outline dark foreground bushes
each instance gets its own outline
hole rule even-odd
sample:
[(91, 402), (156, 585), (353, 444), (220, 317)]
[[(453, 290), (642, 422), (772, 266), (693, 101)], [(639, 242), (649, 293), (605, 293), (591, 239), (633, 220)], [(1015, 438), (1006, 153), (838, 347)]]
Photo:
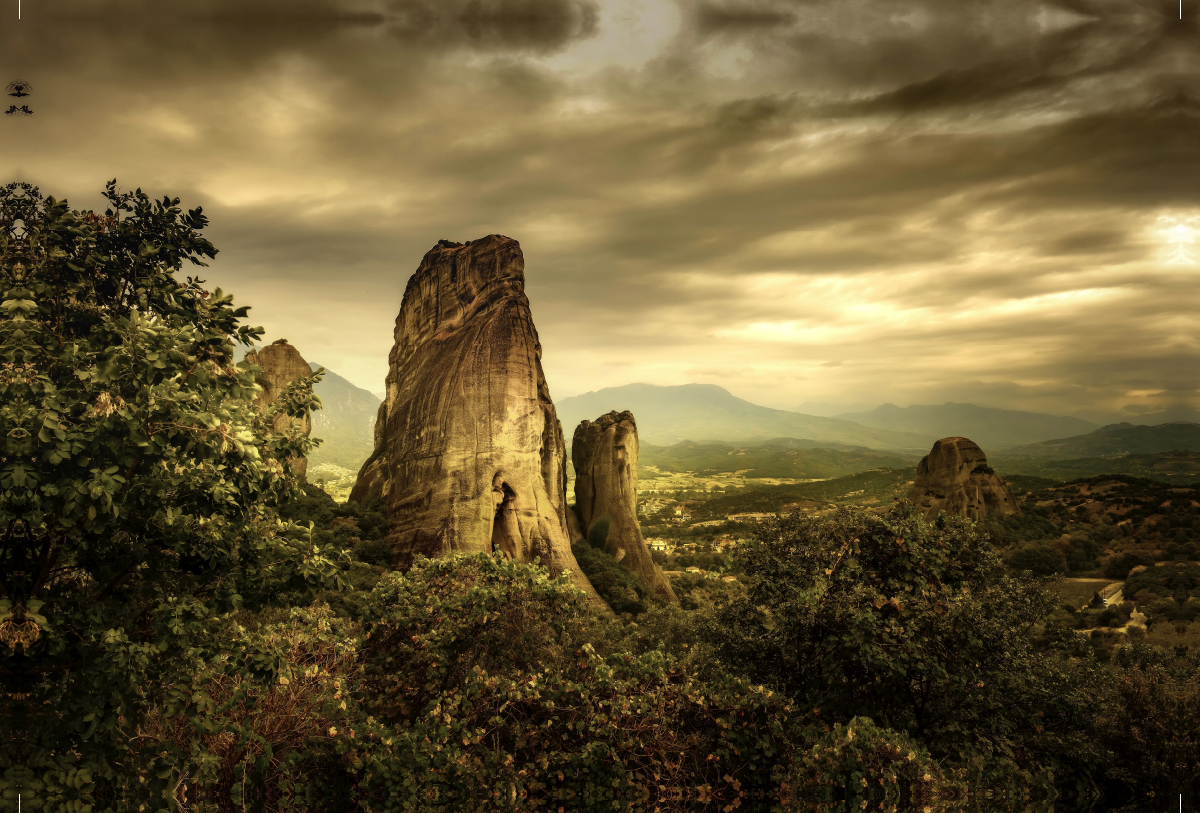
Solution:
[[(266, 686), (229, 675), (219, 662), (202, 670), (191, 689), (206, 712), (188, 719), (162, 710), (140, 728), (136, 762), (159, 770), (177, 766), (175, 800), (201, 810), (357, 810), (383, 811), (660, 810), (807, 810), (833, 800), (883, 800), (904, 806), (955, 794), (956, 780), (935, 763), (921, 744), (862, 718), (831, 726), (798, 711), (786, 695), (734, 675), (714, 674), (707, 656), (677, 655), (662, 645), (650, 649), (635, 631), (611, 634), (618, 622), (599, 617), (566, 577), (552, 579), (539, 567), (481, 556), (419, 561), (409, 573), (387, 573), (363, 604), (370, 619), (361, 625), (320, 608), (265, 612), (266, 623), (245, 632), (258, 648), (276, 646), (282, 657), (276, 682)], [(607, 651), (597, 636), (632, 644), (631, 651)]]

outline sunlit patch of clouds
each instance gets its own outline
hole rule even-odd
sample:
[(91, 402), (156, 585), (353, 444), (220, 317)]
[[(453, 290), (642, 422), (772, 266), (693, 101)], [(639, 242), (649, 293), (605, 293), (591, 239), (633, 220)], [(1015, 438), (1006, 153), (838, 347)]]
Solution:
[(1197, 265), (1195, 245), (1197, 241), (1197, 234), (1200, 230), (1200, 216), (1164, 215), (1157, 219), (1158, 228), (1154, 229), (1166, 245), (1163, 262), (1167, 265)]
[(164, 106), (157, 106), (152, 109), (132, 115), (127, 123), (130, 127), (145, 131), (149, 134), (156, 133), (175, 142), (189, 144), (196, 142), (200, 134), (200, 128), (197, 122), (182, 111)]
[(682, 19), (677, 4), (671, 0), (606, 0), (598, 6), (597, 29), (595, 35), (577, 42), (560, 53), (539, 59), (540, 63), (549, 68), (571, 72), (590, 73), (608, 68), (639, 69), (658, 56), (678, 31)]
[(957, 320), (976, 320), (1049, 311), (1068, 319), (1073, 315), (1072, 311), (1076, 308), (1100, 304), (1111, 307), (1113, 299), (1120, 296), (1125, 292), (1120, 288), (1099, 289), (1070, 290), (975, 306), (969, 306), (948, 317)]

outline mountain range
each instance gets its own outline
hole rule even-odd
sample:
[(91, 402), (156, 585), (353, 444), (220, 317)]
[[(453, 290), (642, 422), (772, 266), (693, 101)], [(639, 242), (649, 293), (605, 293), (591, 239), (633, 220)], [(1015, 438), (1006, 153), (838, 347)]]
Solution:
[[(308, 457), (310, 469), (326, 462), (356, 472), (373, 451), (373, 431), (377, 412), (381, 399), (327, 369), (321, 381), (315, 385), (314, 391), (321, 399), (323, 408), (312, 413), (312, 436), (321, 439), (323, 444)], [(323, 365), (311, 363), (310, 366), (314, 371)]]
[(1086, 434), (1049, 440), (1009, 448), (996, 458), (1052, 458), (1059, 459), (1117, 457), (1152, 454), (1181, 450), (1200, 451), (1200, 423), (1177, 422), (1154, 425), (1138, 425), (1122, 423), (1102, 427)]
[(1098, 424), (1077, 418), (948, 402), (940, 405), (915, 405), (902, 408), (889, 403), (870, 411), (838, 414), (837, 418), (880, 429), (917, 433), (938, 438), (953, 436), (969, 437), (986, 451), (1088, 433), (1100, 428)]
[[(636, 418), (643, 447), (642, 462), (670, 471), (751, 470), (753, 477), (831, 477), (854, 468), (892, 467), (921, 457), (939, 437), (966, 435), (984, 448), (992, 465), (1005, 472), (1067, 477), (1076, 471), (1118, 470), (1141, 474), (1193, 465), (1174, 460), (1139, 458), (1176, 451), (1200, 452), (1200, 423), (1180, 422), (1143, 425), (1124, 422), (1101, 427), (1078, 418), (954, 403), (900, 407), (888, 403), (872, 410), (824, 417), (764, 407), (736, 397), (719, 386), (703, 384), (672, 386), (632, 384), (560, 399), (556, 405), (569, 448), (575, 426), (613, 410), (630, 410)], [(324, 442), (310, 457), (310, 466), (328, 463), (356, 472), (373, 450), (373, 427), (381, 398), (329, 370), (315, 389), (325, 407), (313, 415), (313, 434)], [(1131, 457), (1121, 464), (1104, 462)]]
[(683, 440), (740, 442), (781, 438), (794, 438), (895, 451), (927, 451), (939, 435), (875, 428), (840, 419), (807, 415), (760, 406), (736, 397), (718, 385), (690, 384), (674, 386), (631, 384), (564, 398), (556, 402), (556, 408), (569, 444), (575, 428), (584, 419), (593, 420), (612, 410), (632, 412), (637, 420), (639, 439), (652, 444), (668, 446)]

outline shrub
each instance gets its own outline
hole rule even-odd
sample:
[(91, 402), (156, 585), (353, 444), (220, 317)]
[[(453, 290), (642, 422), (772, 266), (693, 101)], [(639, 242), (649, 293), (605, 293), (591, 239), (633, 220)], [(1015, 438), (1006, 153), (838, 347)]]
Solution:
[(1153, 566), (1153, 561), (1134, 553), (1126, 553), (1110, 558), (1104, 567), (1104, 574), (1107, 578), (1116, 579), (1125, 579), (1133, 568), (1141, 566)]
[(391, 546), (383, 539), (368, 539), (359, 542), (354, 548), (354, 555), (360, 560), (369, 564), (382, 567), (389, 567), (391, 560)]
[(581, 570), (605, 602), (618, 614), (628, 613), (636, 616), (644, 612), (655, 599), (639, 576), (622, 565), (602, 548), (587, 544), (575, 543), (572, 547), (572, 551)]
[(671, 657), (658, 650), (602, 657), (585, 637), (591, 624), (586, 598), (564, 578), (550, 579), (543, 568), (480, 555), (418, 562), (408, 574), (388, 573), (372, 594), (373, 619), (363, 646), (364, 679), (359, 696), (372, 717), (347, 747), (347, 758), (362, 766), (362, 789), (375, 811), (464, 811), (550, 809), (589, 811), (624, 809), (636, 803), (647, 809), (686, 810), (701, 802), (736, 804), (747, 810), (766, 809), (761, 800), (775, 797), (788, 759), (785, 736), (791, 707), (779, 695), (728, 677), (711, 686), (680, 671)]
[(864, 717), (918, 739), (939, 755), (1002, 754), (1022, 739), (1029, 754), (1039, 740), (1034, 711), (1056, 703), (1053, 687), (1065, 682), (1056, 660), (1036, 654), (1026, 631), (1050, 615), (1056, 600), (1039, 582), (1007, 576), (996, 549), (971, 522), (946, 516), (930, 524), (903, 504), (880, 516), (845, 508), (825, 518), (794, 515), (762, 530), (755, 544), (740, 551), (747, 579), (745, 594), (732, 596), (715, 611), (710, 635), (721, 663), (730, 671), (787, 693), (805, 708), (820, 708), (830, 723)]
[(1063, 553), (1055, 547), (1043, 543), (1023, 547), (1011, 554), (1008, 560), (1009, 567), (1016, 572), (1029, 571), (1035, 576), (1049, 577), (1064, 572), (1066, 568), (1066, 560)]
[(280, 659), (277, 682), (271, 686), (246, 678), (226, 654), (210, 664), (199, 664), (196, 674), (184, 688), (202, 698), (199, 715), (192, 720), (171, 713), (169, 708), (158, 709), (139, 727), (131, 759), (143, 776), (155, 771), (164, 748), (188, 756), (180, 771), (174, 795), (179, 803), (208, 801), (227, 811), (244, 809), (307, 811), (321, 801), (327, 787), (346, 783), (351, 765), (334, 748), (338, 731), (352, 731), (355, 710), (345, 703), (360, 667), (356, 658), (357, 637), (354, 626), (333, 616), (328, 607), (292, 608), (283, 620), (268, 623), (243, 636), (243, 644), (253, 651), (275, 651)]

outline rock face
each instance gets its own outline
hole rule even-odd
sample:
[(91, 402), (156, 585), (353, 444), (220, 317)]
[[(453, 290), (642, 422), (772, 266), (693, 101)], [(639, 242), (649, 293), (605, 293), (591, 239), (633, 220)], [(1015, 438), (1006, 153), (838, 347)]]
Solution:
[(571, 456), (575, 472), (575, 508), (583, 535), (587, 536), (598, 522), (609, 522), (604, 550), (641, 578), (644, 584), (662, 600), (678, 602), (669, 582), (653, 560), (642, 536), (636, 514), (637, 496), (637, 466), (639, 447), (636, 423), (631, 412), (614, 412), (603, 415), (594, 422), (583, 420), (574, 431)]
[(908, 499), (931, 521), (941, 512), (977, 519), (989, 514), (1011, 515), (1021, 513), (1019, 507), (1008, 485), (988, 467), (985, 454), (974, 441), (961, 437), (949, 437), (936, 441), (930, 453), (920, 461), (913, 487), (909, 490)]
[(361, 504), (375, 496), (385, 500), (394, 565), (405, 568), (418, 553), (429, 557), (499, 550), (523, 562), (539, 557), (554, 575), (571, 569), (576, 584), (594, 597), (596, 593), (581, 572), (570, 549), (566, 501), (565, 441), (540, 365), (541, 348), (524, 291), (524, 259), (518, 242), (506, 236), (492, 235), (464, 244), (442, 241), (425, 255), (415, 274), (409, 279), (396, 324), (384, 399), (375, 426), (375, 450), (361, 469), (350, 499)]
[[(312, 373), (310, 366), (302, 357), (296, 348), (284, 339), (280, 339), (258, 352), (252, 351), (245, 356), (247, 362), (261, 366), (262, 371), (256, 380), (264, 389), (256, 398), (255, 405), (264, 414), (289, 384), (301, 378), (311, 377)], [(281, 413), (274, 421), (274, 431), (281, 432), (287, 429), (289, 422), (296, 419)], [(293, 468), (301, 477), (307, 473), (307, 459), (301, 458), (292, 461)], [(300, 422), (305, 435), (311, 434), (311, 419), (307, 414)]]

